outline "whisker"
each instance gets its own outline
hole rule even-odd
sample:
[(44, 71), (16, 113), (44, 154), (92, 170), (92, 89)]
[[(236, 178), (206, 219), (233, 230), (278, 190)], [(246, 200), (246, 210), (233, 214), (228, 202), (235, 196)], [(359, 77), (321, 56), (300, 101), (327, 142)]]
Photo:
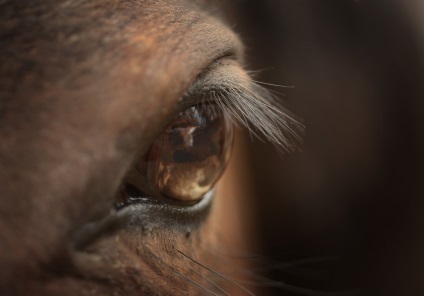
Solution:
[(187, 255), (182, 252), (178, 250), (176, 251), (178, 252), (186, 258), (205, 269), (209, 271), (213, 274), (219, 277), (228, 281), (237, 286), (248, 294), (252, 296), (255, 296), (252, 292), (237, 282), (226, 276), (216, 271), (215, 271), (208, 267), (193, 259)]
[(340, 291), (322, 291), (311, 289), (296, 286), (284, 283), (285, 282), (274, 281), (270, 280), (269, 282), (261, 281), (252, 282), (250, 281), (244, 281), (240, 281), (245, 284), (253, 286), (262, 287), (274, 288), (296, 293), (308, 296), (355, 296), (360, 295), (360, 290), (355, 290), (357, 289), (352, 290)]
[(280, 288), (284, 290), (301, 294), (309, 296), (356, 296), (360, 294), (359, 290), (338, 291), (333, 292), (331, 291), (321, 291), (310, 289), (300, 287), (292, 285), (281, 283), (282, 285), (276, 288)]
[(217, 289), (223, 293), (224, 293), (224, 295), (230, 296), (229, 294), (215, 283), (199, 272), (195, 270), (194, 269), (189, 267), (189, 269), (198, 275), (203, 279), (205, 280)]
[[(322, 281), (324, 276), (325, 269), (309, 268), (299, 266), (310, 264), (328, 263), (333, 262), (339, 258), (335, 256), (315, 257), (303, 259), (298, 259), (285, 262), (279, 262), (262, 255), (257, 254), (236, 248), (227, 246), (221, 246), (217, 245), (217, 247), (205, 246), (205, 250), (211, 253), (218, 262), (219, 266), (226, 267), (232, 267), (225, 272), (226, 277), (235, 280), (239, 283), (249, 287), (260, 287), (274, 289), (279, 289), (294, 292), (299, 294), (315, 296), (318, 295), (341, 296), (360, 295), (359, 290), (351, 289), (332, 291), (319, 291), (304, 287), (300, 287), (293, 285), (264, 276), (262, 273), (276, 269), (294, 275), (303, 279), (309, 279), (315, 281)], [(239, 259), (244, 262), (243, 266), (238, 265), (237, 261), (231, 260), (231, 265), (226, 258)], [(269, 266), (261, 266), (255, 267), (256, 262), (267, 265), (270, 262), (274, 263)], [(248, 268), (244, 266), (247, 262)]]
[[(238, 278), (237, 281), (238, 283), (256, 287), (273, 288), (279, 289), (304, 295), (311, 296), (348, 296), (359, 295), (359, 290), (333, 291), (322, 291), (300, 287), (299, 286), (291, 285), (281, 281), (276, 281), (264, 276), (258, 274), (257, 271), (254, 271), (242, 268), (233, 262), (232, 261), (231, 266), (235, 269), (234, 271), (235, 273), (245, 275), (251, 278), (253, 280), (243, 280)], [(311, 258), (293, 261), (285, 264), (298, 265), (310, 263), (325, 262), (335, 260), (335, 257), (320, 257), (318, 258)], [(234, 281), (236, 280), (231, 271), (224, 278)], [(216, 255), (216, 259), (222, 261), (221, 257)], [(245, 258), (246, 256), (241, 257)]]
[[(232, 267), (236, 269), (237, 272), (241, 272), (244, 274), (249, 275), (253, 277), (258, 274), (267, 272), (275, 270), (282, 271), (289, 274), (297, 276), (304, 279), (308, 278), (309, 279), (317, 279), (322, 278), (322, 269), (309, 268), (303, 267), (298, 266), (305, 263), (300, 261), (285, 262), (273, 263), (275, 264), (256, 267), (251, 267), (247, 270), (243, 269), (232, 261)], [(221, 260), (219, 255), (215, 254), (216, 258), (222, 262), (226, 262), (223, 260)], [(311, 262), (312, 263), (321, 262), (319, 261)], [(247, 264), (246, 258), (243, 258)], [(267, 265), (267, 262), (262, 263)]]
[[(243, 269), (233, 263), (232, 262), (232, 266), (236, 269), (237, 272), (248, 276), (254, 280), (242, 280), (238, 279), (238, 282), (246, 285), (260, 287), (265, 287), (281, 289), (287, 291), (293, 292), (304, 295), (311, 296), (351, 296), (359, 294), (359, 290), (333, 291), (320, 291), (291, 285), (281, 281), (276, 281), (264, 276), (262, 276), (253, 271)], [(228, 274), (228, 278), (235, 278)]]
[(257, 272), (264, 272), (272, 270), (280, 270), (301, 265), (309, 264), (322, 263), (326, 263), (328, 262), (337, 260), (337, 257), (332, 257), (328, 256), (330, 257), (319, 257), (303, 259), (298, 260), (294, 260), (286, 262), (282, 262), (271, 265), (264, 267), (260, 267), (255, 268), (253, 269)]
[[(160, 262), (166, 267), (168, 268), (176, 274), (181, 277), (188, 281), (190, 284), (206, 292), (211, 295), (218, 296), (223, 296), (220, 294), (218, 294), (203, 286), (194, 280), (185, 275), (180, 272), (175, 268), (172, 266), (168, 264), (158, 256), (156, 254), (150, 253), (150, 255), (157, 259)], [(230, 296), (230, 295), (223, 290), (218, 286), (198, 272), (192, 268), (188, 267), (189, 269), (207, 281), (219, 290), (225, 294), (223, 295)]]
[[(210, 252), (216, 259), (220, 261), (222, 266), (231, 266), (233, 270), (228, 272), (227, 271), (227, 275), (238, 275), (240, 274), (248, 276), (261, 282), (267, 281), (268, 282), (274, 282), (274, 280), (266, 278), (260, 275), (260, 273), (266, 272), (274, 268), (268, 268), (268, 266), (252, 267), (250, 262), (244, 259), (247, 257), (243, 257), (244, 263), (248, 263), (249, 268), (242, 267), (232, 260), (231, 265), (227, 264), (227, 260), (225, 255), (220, 255), (217, 251), (217, 253)], [(317, 269), (300, 268), (295, 265), (288, 263), (284, 263), (286, 264), (285, 268), (281, 268), (277, 270), (283, 271), (292, 275), (300, 276), (302, 279), (309, 278), (316, 280), (317, 278), (320, 279), (320, 272), (317, 276)], [(236, 258), (236, 256), (229, 258)], [(270, 259), (266, 261), (271, 261)], [(283, 264), (282, 262), (278, 264)]]
[(173, 270), (174, 272), (185, 279), (193, 285), (212, 295), (216, 296), (220, 296), (221, 295), (217, 294), (210, 290), (204, 287), (195, 281), (186, 276), (175, 270)]

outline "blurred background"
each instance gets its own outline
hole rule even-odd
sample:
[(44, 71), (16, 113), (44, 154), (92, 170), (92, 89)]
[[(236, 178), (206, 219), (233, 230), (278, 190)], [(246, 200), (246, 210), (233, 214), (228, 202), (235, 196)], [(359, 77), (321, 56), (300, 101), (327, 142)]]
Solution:
[(423, 113), (424, 1), (316, 0), (245, 0), (241, 1), (222, 1), (233, 29), (238, 32), (247, 46), (248, 68), (259, 71), (256, 79), (264, 82), (289, 86), (294, 88), (268, 87), (281, 94), (286, 106), (303, 120), (306, 130), (301, 152), (286, 154), (282, 159), (271, 145), (246, 138), (250, 170), (254, 186), (258, 248), (265, 257), (256, 257), (259, 263), (258, 273), (272, 281), (264, 280), (260, 293), (268, 295), (424, 295), (424, 247), (423, 144)]

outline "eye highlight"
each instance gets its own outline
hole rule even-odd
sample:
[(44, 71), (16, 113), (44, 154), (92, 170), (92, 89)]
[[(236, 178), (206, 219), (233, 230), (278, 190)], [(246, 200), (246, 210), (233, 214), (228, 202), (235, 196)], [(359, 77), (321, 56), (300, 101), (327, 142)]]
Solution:
[(211, 190), (225, 169), (229, 159), (234, 136), (232, 123), (224, 116), (222, 109), (214, 104), (202, 104), (188, 108), (176, 116), (165, 128), (127, 177), (118, 199), (118, 204), (121, 206), (151, 198), (164, 201), (173, 201), (190, 204), (200, 201), (206, 193)]

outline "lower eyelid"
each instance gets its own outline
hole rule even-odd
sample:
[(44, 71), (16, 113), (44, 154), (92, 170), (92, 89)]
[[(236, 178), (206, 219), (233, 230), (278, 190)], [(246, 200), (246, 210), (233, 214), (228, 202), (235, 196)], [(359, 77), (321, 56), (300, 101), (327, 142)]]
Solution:
[(108, 235), (124, 229), (126, 233), (134, 230), (139, 234), (140, 230), (149, 231), (156, 229), (170, 228), (181, 232), (185, 232), (193, 230), (205, 221), (211, 208), (216, 189), (212, 189), (206, 193), (203, 199), (199, 202), (190, 207), (173, 205), (161, 202), (153, 202), (150, 200), (144, 203), (136, 203), (128, 206), (120, 210), (113, 210), (110, 215), (101, 220), (89, 223), (76, 231), (73, 235), (73, 240), (72, 248), (78, 250), (82, 250), (100, 237)]
[(155, 229), (170, 228), (184, 232), (197, 228), (201, 223), (205, 221), (211, 208), (215, 192), (214, 188), (207, 193), (201, 201), (189, 207), (172, 204), (162, 203), (133, 204), (116, 213), (115, 219), (126, 223), (127, 230), (130, 231), (132, 226), (137, 229), (141, 228), (150, 231)]

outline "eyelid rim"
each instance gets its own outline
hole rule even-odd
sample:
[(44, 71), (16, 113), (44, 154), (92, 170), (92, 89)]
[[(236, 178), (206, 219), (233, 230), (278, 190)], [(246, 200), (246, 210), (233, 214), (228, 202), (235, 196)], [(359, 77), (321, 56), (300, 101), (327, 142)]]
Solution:
[[(242, 69), (237, 59), (235, 53), (229, 52), (223, 56), (218, 58), (211, 63), (206, 67), (205, 67), (186, 91), (179, 99), (176, 105), (175, 110), (176, 110), (171, 116), (171, 118), (176, 115), (188, 108), (209, 102), (204, 100), (204, 97), (209, 94), (207, 93), (212, 90), (219, 88), (219, 83), (214, 83), (214, 85), (209, 85), (207, 81), (209, 77), (213, 72), (216, 68), (224, 66), (230, 64), (236, 64)], [(209, 101), (213, 101), (212, 99)]]
[(214, 196), (216, 192), (214, 188), (205, 194), (202, 200), (192, 206), (186, 207), (177, 207), (173, 205), (165, 203), (158, 204), (152, 203), (136, 203), (129, 205), (122, 209), (118, 210), (113, 210), (110, 215), (101, 220), (92, 222), (87, 224), (74, 233), (72, 247), (77, 250), (82, 250), (100, 237), (110, 235), (119, 231), (124, 228), (128, 231), (136, 231), (149, 232), (156, 229), (164, 229), (162, 228), (173, 229), (182, 232), (190, 233), (206, 220), (212, 207)]

